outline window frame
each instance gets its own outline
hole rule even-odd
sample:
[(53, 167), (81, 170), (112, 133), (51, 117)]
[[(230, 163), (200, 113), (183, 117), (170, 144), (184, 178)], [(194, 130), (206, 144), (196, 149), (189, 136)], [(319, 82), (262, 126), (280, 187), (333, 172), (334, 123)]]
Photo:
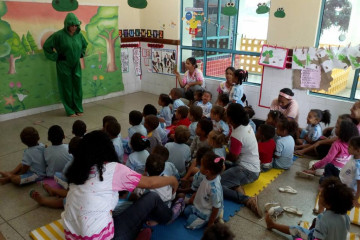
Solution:
[[(309, 95), (324, 97), (335, 99), (351, 101), (355, 102), (359, 100), (355, 98), (357, 86), (359, 81), (358, 82), (359, 77), (360, 69), (356, 69), (354, 75), (354, 77), (351, 89), (350, 96), (348, 97), (339, 96), (335, 95), (314, 92), (310, 90), (308, 91)], [(328, 0), (322, 0), (322, 1), (319, 20), (318, 25), (317, 35), (316, 38), (315, 47), (318, 48), (320, 43), (321, 31), (322, 24), (325, 7), (326, 1)]]
[[(182, 50), (195, 50), (204, 52), (202, 59), (197, 57), (196, 60), (201, 59), (203, 63), (203, 73), (204, 77), (211, 79), (225, 81), (225, 77), (221, 78), (221, 77), (210, 76), (206, 75), (207, 63), (208, 52), (216, 52), (220, 54), (232, 54), (231, 66), (233, 66), (235, 62), (235, 56), (240, 55), (255, 56), (260, 57), (261, 53), (256, 52), (233, 50), (236, 49), (237, 34), (237, 30), (239, 17), (239, 11), (235, 16), (236, 18), (234, 24), (234, 28), (236, 31), (232, 31), (232, 33), (227, 36), (220, 36), (220, 31), (218, 27), (217, 32), (218, 37), (212, 36), (208, 38), (207, 35), (207, 26), (203, 25), (202, 28), (203, 37), (199, 38), (194, 38), (194, 40), (202, 40), (202, 47), (184, 46), (182, 45), (184, 21), (180, 21), (180, 54), (179, 52), (180, 60), (180, 72), (184, 74), (184, 70), (182, 64)], [(207, 39), (216, 39), (218, 40), (223, 39), (227, 39), (225, 38), (231, 39), (231, 36), (233, 40), (231, 49), (211, 48), (207, 47)], [(204, 16), (208, 16), (208, 6), (209, 0), (204, 0)], [(219, 12), (221, 15), (221, 4), (223, 0), (218, 0), (218, 5), (219, 7), (217, 20), (218, 26), (220, 21), (220, 17)], [(250, 82), (246, 82), (243, 84), (259, 86), (262, 84), (260, 83)], [(180, 17), (184, 16), (183, 5), (183, 0), (181, 0), (181, 13)], [(240, 0), (235, 0), (235, 6), (238, 10)], [(218, 41), (217, 45), (220, 43)]]

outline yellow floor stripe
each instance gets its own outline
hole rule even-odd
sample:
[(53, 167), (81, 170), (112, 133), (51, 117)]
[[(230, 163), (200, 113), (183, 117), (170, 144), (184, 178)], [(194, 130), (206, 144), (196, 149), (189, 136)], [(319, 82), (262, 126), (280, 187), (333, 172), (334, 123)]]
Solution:
[(64, 230), (61, 220), (56, 220), (58, 221), (54, 221), (54, 224), (58, 226), (58, 227), (63, 233)]
[(37, 228), (37, 231), (44, 240), (51, 240), (43, 231), (40, 227), (38, 230)]
[(354, 214), (353, 220), (352, 223), (359, 225), (359, 208), (353, 208)]
[(61, 239), (61, 235), (60, 237), (59, 234), (49, 225), (45, 225), (46, 229), (55, 237), (57, 238), (55, 239)]

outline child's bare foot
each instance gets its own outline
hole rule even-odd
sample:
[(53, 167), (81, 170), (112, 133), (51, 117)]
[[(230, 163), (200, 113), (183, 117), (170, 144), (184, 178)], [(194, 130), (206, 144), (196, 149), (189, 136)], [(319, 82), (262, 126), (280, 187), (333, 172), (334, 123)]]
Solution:
[(10, 172), (6, 172), (0, 171), (0, 175), (3, 177), (10, 177), (11, 173)]
[(40, 204), (42, 204), (42, 195), (41, 197), (40, 193), (33, 189), (34, 190), (31, 190), (29, 194), (31, 198)]
[(158, 223), (158, 222), (151, 220), (147, 221), (146, 220), (146, 225), (150, 226), (148, 227), (153, 227), (159, 224)]
[(43, 188), (49, 195), (50, 196), (55, 196), (54, 192), (53, 192), (51, 187), (49, 185), (42, 182), (41, 183), (41, 184)]
[(11, 178), (10, 180), (10, 177), (4, 177), (0, 178), (0, 185), (3, 185), (10, 182)]
[(271, 230), (274, 226), (274, 222), (272, 218), (270, 217), (269, 213), (266, 213), (265, 219), (267, 227), (267, 229)]

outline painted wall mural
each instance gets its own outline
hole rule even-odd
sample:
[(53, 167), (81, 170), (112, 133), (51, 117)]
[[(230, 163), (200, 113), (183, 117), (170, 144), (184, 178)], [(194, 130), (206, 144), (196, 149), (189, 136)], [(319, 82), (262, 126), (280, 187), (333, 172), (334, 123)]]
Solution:
[[(55, 63), (46, 59), (42, 49), (43, 44), (50, 35), (64, 27), (64, 20), (67, 13), (54, 10), (51, 3), (8, 2), (0, 1), (0, 114), (14, 112), (37, 107), (60, 103), (57, 85)], [(118, 32), (118, 7), (90, 6), (80, 6), (73, 12), (82, 23), (81, 28), (82, 32), (89, 44), (82, 65), (82, 79), (84, 99), (124, 90), (122, 78), (120, 56), (120, 42)]]

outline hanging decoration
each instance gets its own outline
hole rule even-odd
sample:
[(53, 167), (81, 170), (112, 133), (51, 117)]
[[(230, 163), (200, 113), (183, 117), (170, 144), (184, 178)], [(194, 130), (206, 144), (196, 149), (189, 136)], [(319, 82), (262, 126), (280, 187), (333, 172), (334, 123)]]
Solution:
[(285, 11), (284, 9), (280, 7), (281, 8), (278, 8), (276, 12), (274, 14), (275, 17), (280, 18), (284, 18), (286, 16)]
[(185, 17), (182, 18), (182, 20), (186, 20), (186, 24), (190, 27), (184, 28), (189, 31), (189, 33), (193, 39), (201, 30), (201, 23), (205, 21), (204, 15), (203, 8), (186, 8), (185, 10), (186, 12)]
[(259, 3), (257, 6), (256, 13), (259, 14), (264, 14), (269, 12), (270, 10), (269, 6), (265, 3)]
[(236, 15), (238, 11), (235, 6), (235, 3), (234, 3), (230, 1), (228, 4), (227, 2), (223, 8), (222, 6), (221, 12), (223, 15), (230, 16), (234, 16)]
[(133, 8), (142, 9), (146, 8), (147, 6), (147, 0), (128, 0), (128, 5)]
[(76, 0), (53, 0), (52, 3), (53, 8), (57, 11), (63, 12), (66, 11), (73, 11), (77, 9), (78, 7), (78, 1)]

